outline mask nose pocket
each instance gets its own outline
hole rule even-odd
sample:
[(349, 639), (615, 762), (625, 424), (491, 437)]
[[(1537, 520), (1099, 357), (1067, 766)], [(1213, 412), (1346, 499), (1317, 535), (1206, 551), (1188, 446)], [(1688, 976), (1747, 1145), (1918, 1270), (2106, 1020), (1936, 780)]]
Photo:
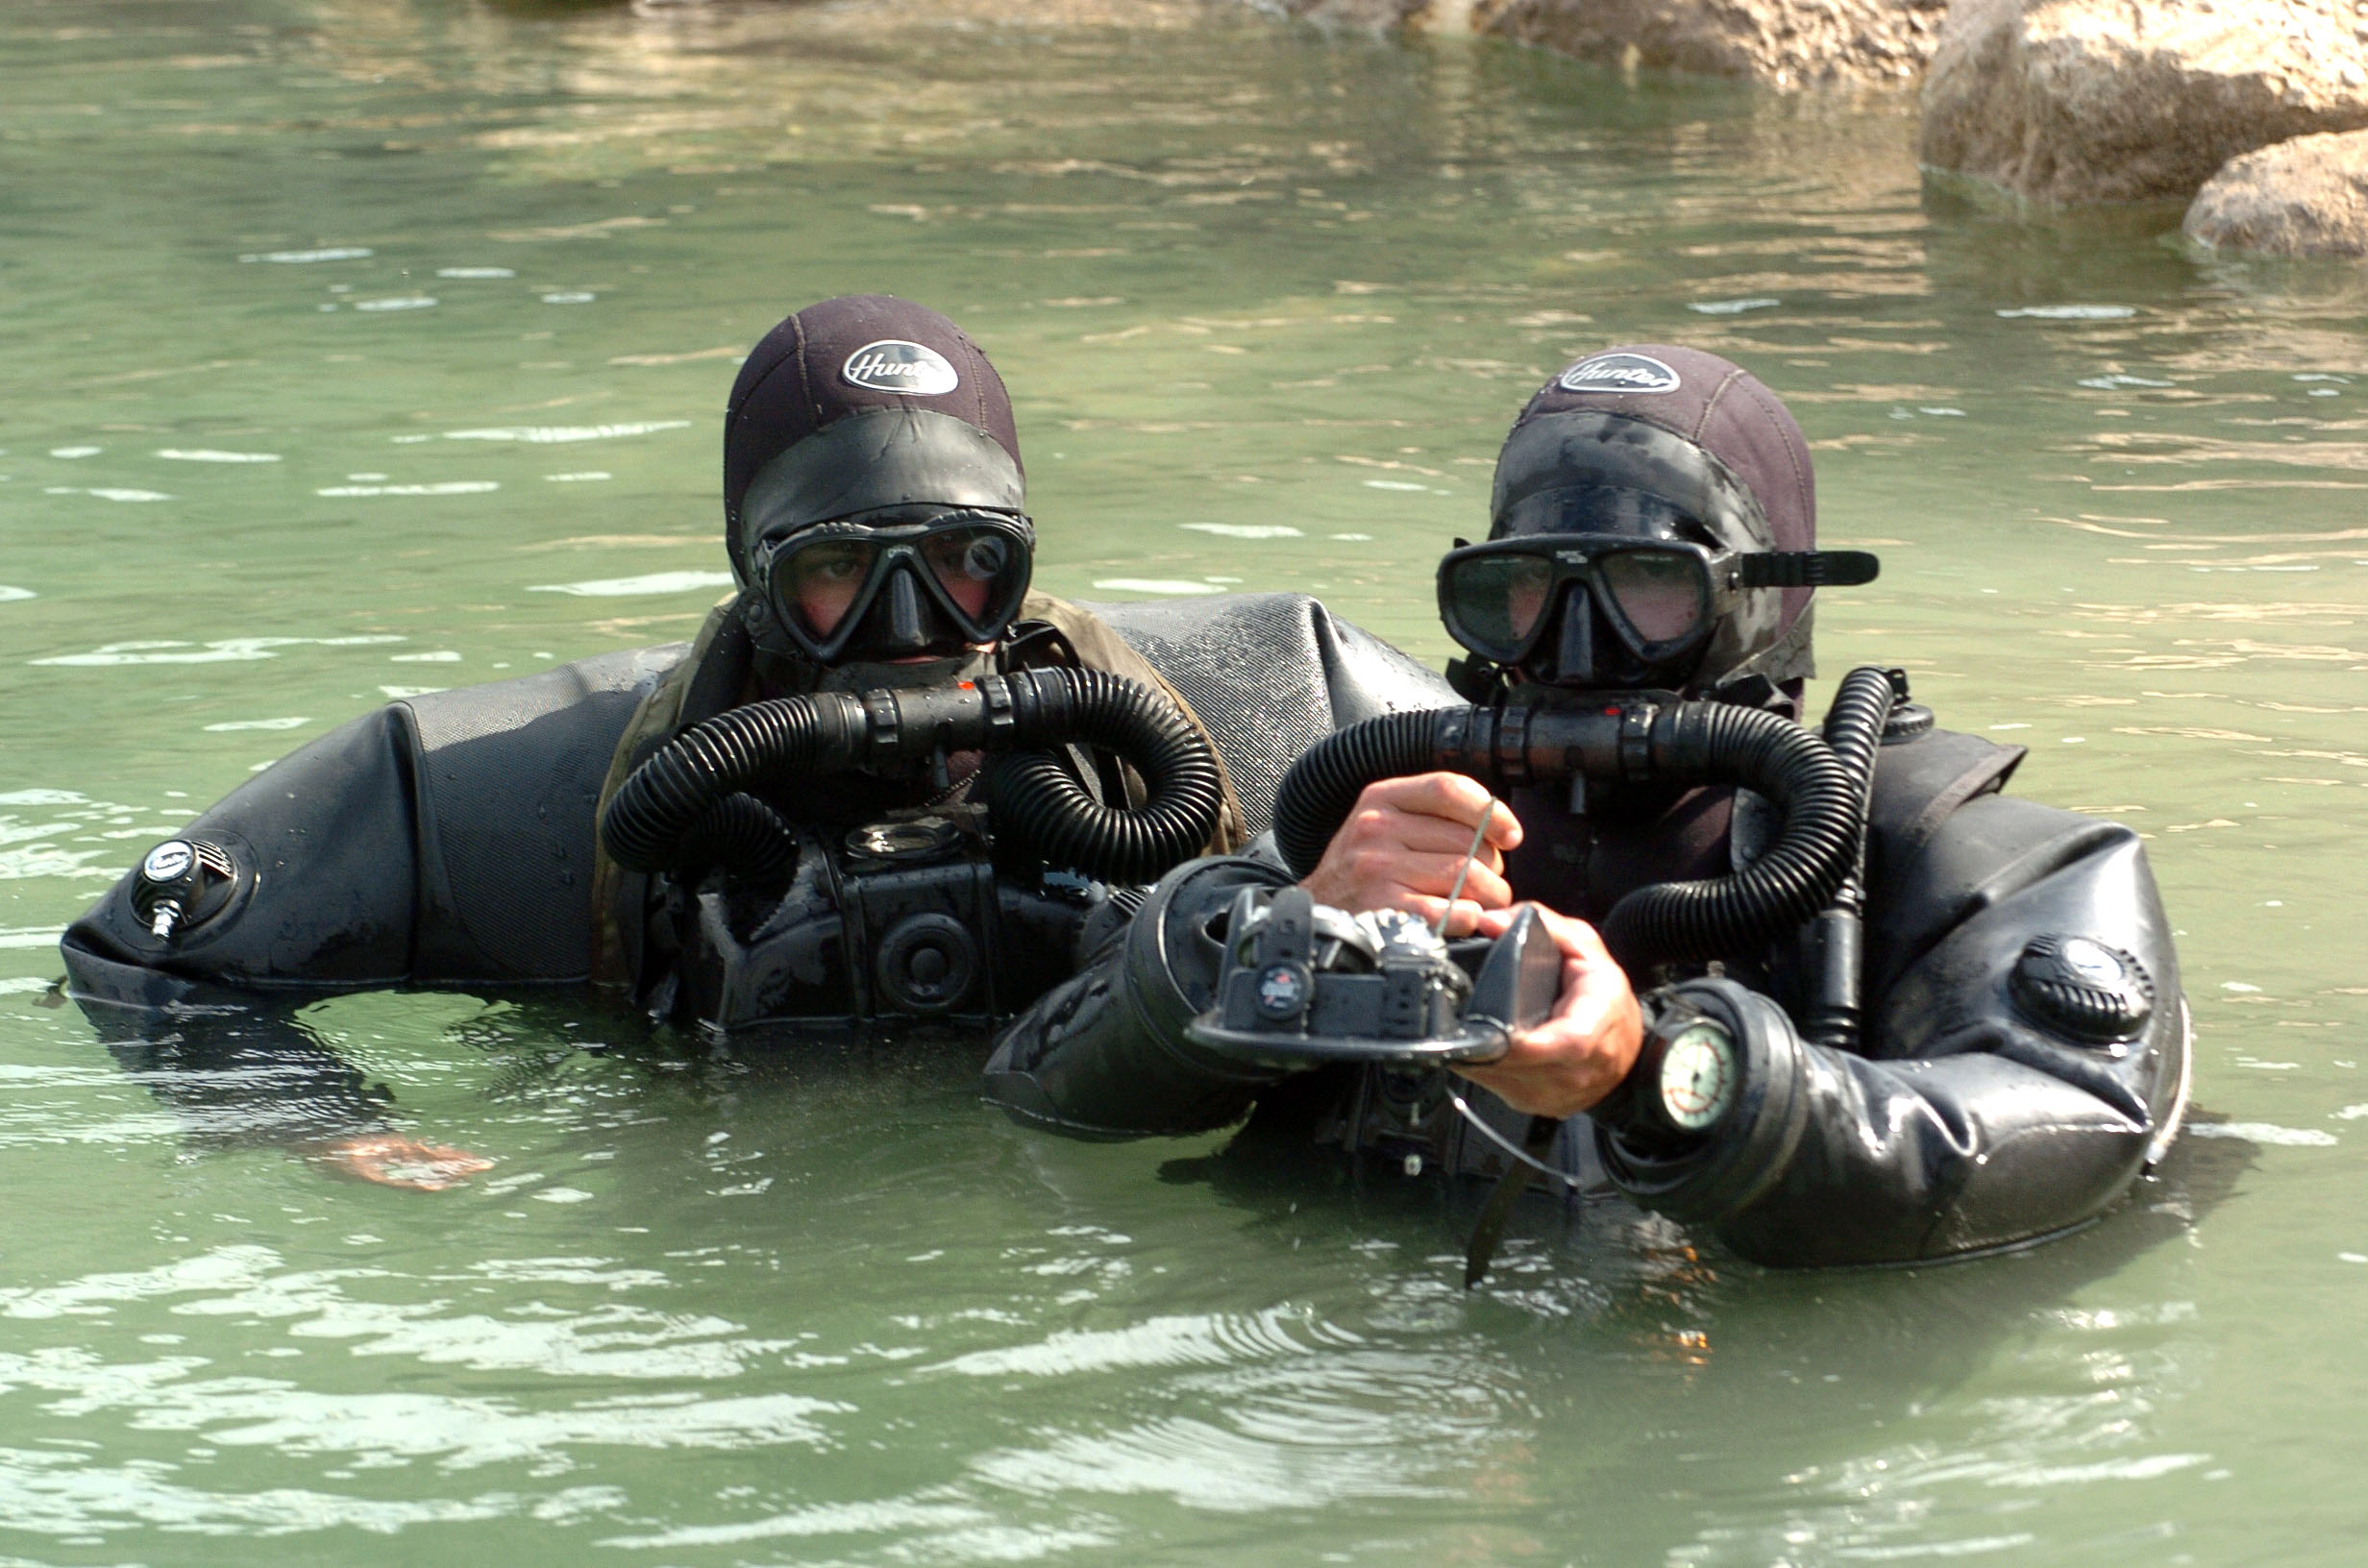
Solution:
[(889, 644), (898, 651), (919, 651), (925, 648), (928, 640), (918, 591), (909, 567), (900, 566), (893, 570), (887, 588), (889, 600)]
[(1566, 681), (1589, 682), (1592, 678), (1595, 667), (1593, 648), (1596, 613), (1585, 583), (1573, 581), (1564, 589), (1557, 653), (1557, 678)]

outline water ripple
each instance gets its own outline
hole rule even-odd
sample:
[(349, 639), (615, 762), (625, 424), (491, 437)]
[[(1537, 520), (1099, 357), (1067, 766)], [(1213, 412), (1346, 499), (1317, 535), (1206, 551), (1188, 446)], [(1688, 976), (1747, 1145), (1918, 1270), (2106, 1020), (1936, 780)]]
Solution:
[(661, 595), (728, 586), (733, 580), (729, 574), (705, 571), (677, 571), (618, 578), (599, 579), (560, 584), (532, 585), (528, 592), (555, 593), (580, 597), (627, 597)]
[(443, 432), (443, 439), (543, 445), (578, 443), (640, 435), (690, 428), (688, 420), (655, 420), (590, 426), (484, 428)]
[(22, 1449), (0, 1449), (0, 1515), (13, 1531), (86, 1540), (96, 1533), (144, 1527), (181, 1533), (212, 1536), (275, 1536), (345, 1528), (389, 1536), (414, 1525), (490, 1520), (520, 1512), (522, 1504), (514, 1494), (493, 1493), (471, 1499), (376, 1500), (301, 1488), (274, 1488), (232, 1493), (202, 1490), (166, 1479), (176, 1467), (162, 1461), (132, 1460), (117, 1464), (91, 1463), (82, 1455)]
[(1172, 1416), (1115, 1431), (1078, 1432), (1059, 1436), (1041, 1447), (990, 1454), (972, 1460), (971, 1469), (985, 1481), (1031, 1497), (1049, 1497), (1064, 1492), (1163, 1495), (1185, 1507), (1225, 1514), (1320, 1507), (1351, 1499), (1409, 1499), (1452, 1496), (1450, 1487), (1419, 1479), (1456, 1464), (1446, 1453), (1424, 1450), (1410, 1439), (1402, 1452), (1377, 1453), (1369, 1443), (1316, 1448), (1266, 1440), (1192, 1416)]
[(1313, 1319), (1307, 1314), (1280, 1308), (1250, 1315), (1231, 1314), (1160, 1316), (1115, 1331), (1059, 1331), (1037, 1344), (966, 1354), (922, 1369), (975, 1376), (1063, 1376), (1135, 1367), (1232, 1364), (1245, 1360), (1306, 1354), (1315, 1349), (1363, 1343), (1353, 1332)]
[(108, 644), (93, 651), (26, 661), (33, 666), (92, 667), (138, 665), (185, 665), (253, 661), (277, 657), (279, 649), (300, 646), (337, 647), (371, 646), (398, 643), (407, 640), (398, 633), (333, 637), (242, 637), (211, 641), (199, 648), (181, 640), (140, 640)]

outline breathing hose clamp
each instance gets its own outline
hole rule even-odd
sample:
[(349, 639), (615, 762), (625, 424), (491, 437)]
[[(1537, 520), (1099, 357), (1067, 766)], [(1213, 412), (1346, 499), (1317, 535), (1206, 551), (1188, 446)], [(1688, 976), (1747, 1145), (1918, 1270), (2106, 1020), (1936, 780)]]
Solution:
[(1654, 772), (1652, 761), (1652, 733), (1661, 711), (1651, 702), (1638, 702), (1621, 708), (1617, 750), (1621, 776), (1634, 780), (1649, 779)]
[(887, 771), (901, 757), (900, 712), (893, 690), (881, 689), (864, 692), (859, 699), (866, 721), (866, 737), (870, 746), (872, 765), (876, 770)]
[(1529, 755), (1529, 738), (1532, 710), (1527, 704), (1508, 704), (1499, 711), (1493, 738), (1493, 760), (1501, 785), (1508, 789), (1528, 785), (1533, 778)]
[(1016, 727), (1015, 698), (1010, 681), (1003, 676), (985, 676), (974, 683), (984, 703), (986, 726), (990, 737), (1008, 737)]

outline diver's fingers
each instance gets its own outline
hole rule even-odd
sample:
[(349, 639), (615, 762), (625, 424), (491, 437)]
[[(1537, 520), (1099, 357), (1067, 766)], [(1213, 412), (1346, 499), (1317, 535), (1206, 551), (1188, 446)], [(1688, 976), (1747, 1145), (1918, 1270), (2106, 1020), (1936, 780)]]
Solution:
[(1379, 780), (1362, 791), (1350, 818), (1369, 809), (1387, 809), (1414, 816), (1436, 818), (1461, 825), (1467, 837), (1480, 823), (1484, 811), (1491, 817), (1485, 842), (1502, 850), (1516, 847), (1523, 837), (1520, 825), (1508, 804), (1493, 797), (1487, 788), (1467, 775), (1447, 771)]
[[(1384, 804), (1361, 807), (1345, 819), (1328, 846), (1326, 852), (1381, 848), (1453, 856), (1459, 863), (1472, 847), (1472, 825), (1431, 815), (1408, 812)], [(1501, 852), (1494, 845), (1483, 842), (1476, 857), (1493, 866), (1501, 866)]]
[(354, 1175), (377, 1184), (426, 1191), (438, 1191), (465, 1183), (468, 1177), (494, 1167), (492, 1160), (449, 1146), (429, 1144), (401, 1134), (378, 1134), (348, 1139), (323, 1152), (326, 1160)]
[(1562, 914), (1542, 903), (1532, 903), (1525, 906), (1536, 909), (1540, 920), (1566, 958), (1591, 966), (1613, 965), (1613, 960), (1596, 927), (1585, 919)]
[(1522, 1111), (1560, 1117), (1591, 1108), (1616, 1088), (1634, 1065), (1643, 1036), (1640, 1005), (1624, 974), (1586, 922), (1540, 910), (1565, 959), (1561, 992), (1550, 1015), (1536, 1027), (1512, 1030), (1507, 1053), (1492, 1064), (1455, 1068)]
[[(1502, 857), (1491, 847), (1468, 861), (1470, 834), (1434, 818), (1415, 817), (1383, 807), (1367, 818), (1353, 819), (1327, 845), (1320, 861), (1301, 883), (1320, 902), (1354, 913), (1387, 907), (1413, 908), (1406, 900), (1414, 894), (1443, 898), (1464, 874), (1466, 893), (1486, 908), (1508, 902), (1512, 893), (1502, 873)], [(1462, 843), (1439, 844), (1442, 831), (1450, 842), (1461, 835)]]
[[(1452, 938), (1485, 933), (1485, 922), (1500, 912), (1487, 910), (1470, 897), (1458, 897), (1444, 927), (1443, 935)], [(1435, 928), (1439, 926), (1441, 912), (1447, 908), (1446, 899), (1439, 896), (1410, 894), (1398, 905)]]
[(1443, 896), (1454, 890), (1459, 876), (1464, 880), (1460, 895), (1470, 897), (1487, 907), (1500, 907), (1512, 901), (1511, 888), (1499, 870), (1480, 861), (1468, 862), (1460, 854), (1396, 857), (1373, 868), (1377, 871), (1385, 870), (1402, 887), (1413, 893)]

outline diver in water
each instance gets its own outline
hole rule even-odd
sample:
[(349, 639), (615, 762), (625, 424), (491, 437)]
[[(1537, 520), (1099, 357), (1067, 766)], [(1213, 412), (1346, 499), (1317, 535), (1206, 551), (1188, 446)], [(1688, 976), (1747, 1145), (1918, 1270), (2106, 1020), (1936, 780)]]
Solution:
[[(1443, 619), (1472, 657), (1450, 670), (1469, 707), (1359, 725), (1303, 756), (1275, 806), (1275, 852), (1196, 861), (1165, 875), (1124, 932), (1008, 1028), (986, 1071), (986, 1095), (1023, 1122), (1090, 1139), (1202, 1133), (1249, 1117), (1243, 1139), (1333, 1143), (1388, 1170), (1504, 1174), (1481, 1230), (1533, 1179), (1604, 1192), (1714, 1232), (1742, 1256), (1779, 1266), (1896, 1262), (2009, 1247), (2079, 1226), (2109, 1207), (2171, 1142), (2184, 1107), (2190, 1041), (2171, 935), (2135, 833), (2001, 794), (2024, 751), (1936, 728), (1895, 673), (1859, 672), (1844, 680), (1822, 744), (1795, 723), (1811, 663), (1812, 589), (1870, 579), (1872, 557), (1814, 549), (1814, 487), (1806, 441), (1779, 399), (1739, 367), (1697, 350), (1638, 345), (1579, 360), (1528, 402), (1500, 453), (1488, 542), (1452, 550), (1438, 574)], [(1449, 995), (1412, 960), (1434, 936), (1393, 909), (1456, 933), (1520, 934), (1537, 1006), (1498, 1006), (1490, 1049), (1424, 1055), (1378, 1038)], [(1473, 953), (1473, 999), (1515, 970)]]
[[(595, 975), (627, 983), (646, 1011), (737, 1026), (770, 1019), (902, 1017), (976, 1020), (1005, 1015), (1069, 970), (1073, 937), (1109, 884), (1147, 880), (1181, 857), (1242, 843), (1241, 813), (1212, 745), (1184, 697), (1093, 612), (1030, 589), (1035, 541), (1008, 395), (988, 358), (946, 317), (898, 299), (871, 295), (823, 302), (782, 321), (744, 361), (728, 407), (723, 471), (728, 547), (739, 587), (628, 724), (603, 793)], [(1098, 718), (1048, 738), (1056, 763), (1027, 773), (955, 735), (965, 716), (982, 744), (998, 726), (986, 690), (1002, 701), (1098, 703)], [(838, 768), (801, 766), (780, 723), (854, 723)], [(1030, 808), (1047, 804), (1072, 829), (1102, 828), (1099, 856), (1060, 853)], [(1166, 809), (1155, 855), (1105, 852)], [(1019, 677), (1042, 670), (1120, 677), (1042, 692)], [(784, 718), (731, 710), (787, 699), (824, 704)], [(1113, 723), (1149, 747), (1108, 745)]]
[(689, 643), (599, 655), (522, 678), (403, 698), (349, 723), (269, 768), (160, 845), (64, 934), (71, 992), (96, 1016), (403, 986), (485, 991), (592, 980), (653, 1017), (718, 1029), (921, 1019), (980, 1029), (1071, 972), (1084, 929), (1119, 919), (1140, 887), (1193, 854), (1228, 851), (1263, 824), (1282, 765), (1339, 723), (1442, 700), (1438, 677), (1299, 595), (1082, 608), (1031, 588), (1035, 543), (1009, 397), (988, 357), (944, 315), (891, 296), (828, 299), (787, 317), (755, 344), (731, 389), (723, 439), (726, 542), (737, 588)]
[[(65, 934), (73, 991), (93, 1003), (170, 1004), (210, 989), (301, 994), (395, 985), (475, 987), (592, 978), (624, 989), (651, 1016), (731, 1028), (777, 1020), (1005, 1015), (1065, 972), (1073, 932), (1114, 886), (1241, 841), (1240, 816), (1222, 767), (1181, 696), (1094, 614), (1031, 590), (1034, 541), (1010, 401), (986, 355), (940, 313), (884, 295), (823, 301), (779, 322), (744, 361), (728, 405), (724, 445), (726, 540), (737, 588), (689, 646), (600, 656), (522, 679), (408, 698), (355, 721), (263, 772), (158, 848)], [(978, 797), (1003, 773), (993, 833)]]

